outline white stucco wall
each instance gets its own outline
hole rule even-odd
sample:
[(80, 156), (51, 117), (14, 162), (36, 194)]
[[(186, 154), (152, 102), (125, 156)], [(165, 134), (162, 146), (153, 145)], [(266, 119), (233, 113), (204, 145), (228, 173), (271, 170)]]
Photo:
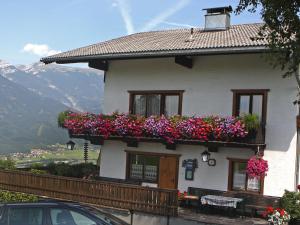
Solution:
[[(269, 162), (270, 170), (265, 180), (264, 195), (282, 196), (284, 189), (294, 190), (295, 184), (296, 131), (295, 118), (298, 109), (291, 103), (296, 95), (296, 84), (293, 79), (282, 79), (282, 71), (273, 69), (260, 55), (247, 55), (202, 56), (194, 58), (194, 68), (190, 69), (175, 64), (173, 58), (159, 59), (131, 60), (115, 61), (111, 62), (109, 71), (107, 73), (105, 86), (104, 113), (110, 113), (117, 110), (121, 112), (128, 112), (129, 106), (129, 97), (128, 90), (184, 90), (182, 115), (219, 115), (226, 116), (232, 114), (232, 94), (231, 89), (270, 89), (268, 96), (266, 138), (267, 149), (265, 151), (265, 157)], [(179, 179), (179, 188), (184, 191), (189, 186), (226, 190), (228, 175), (228, 161), (225, 157), (248, 158), (253, 152), (243, 149), (220, 149), (218, 153), (212, 153), (217, 161), (217, 167), (210, 167), (200, 164), (195, 174), (195, 182), (184, 181), (184, 173), (180, 164)], [(125, 178), (125, 155), (124, 150), (128, 149), (124, 143), (115, 141), (106, 141), (102, 149), (101, 176), (117, 178)], [(174, 153), (182, 155), (181, 159), (198, 158), (200, 163), (200, 155), (204, 148), (200, 146), (179, 146)], [(168, 152), (161, 144), (141, 143), (139, 147), (132, 149), (137, 151)]]

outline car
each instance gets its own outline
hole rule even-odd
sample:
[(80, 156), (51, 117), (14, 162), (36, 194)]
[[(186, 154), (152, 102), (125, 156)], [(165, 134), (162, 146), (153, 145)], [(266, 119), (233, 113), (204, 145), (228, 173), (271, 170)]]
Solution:
[(129, 224), (103, 211), (90, 206), (72, 202), (48, 201), (41, 201), (33, 203), (14, 203), (0, 204), (0, 225), (129, 225)]

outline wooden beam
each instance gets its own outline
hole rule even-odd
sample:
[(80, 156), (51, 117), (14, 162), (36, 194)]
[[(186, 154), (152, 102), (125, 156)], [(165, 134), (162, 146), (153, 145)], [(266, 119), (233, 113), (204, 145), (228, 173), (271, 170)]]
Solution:
[(208, 144), (207, 148), (208, 146), (208, 151), (211, 152), (218, 152), (218, 145), (212, 145)]
[(97, 69), (99, 70), (108, 71), (108, 61), (104, 60), (92, 60), (88, 62), (88, 66), (91, 68)]
[(175, 63), (188, 68), (191, 69), (193, 66), (193, 59), (191, 57), (183, 56), (176, 56), (175, 59)]

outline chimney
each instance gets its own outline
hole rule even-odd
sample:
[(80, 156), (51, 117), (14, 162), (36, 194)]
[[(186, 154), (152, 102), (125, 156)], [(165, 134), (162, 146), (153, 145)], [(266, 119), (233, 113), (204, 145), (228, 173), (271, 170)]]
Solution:
[(202, 10), (206, 10), (207, 12), (207, 14), (205, 16), (205, 30), (207, 31), (222, 30), (226, 30), (230, 28), (230, 14), (232, 11), (232, 7), (230, 6), (226, 6), (228, 7), (207, 8)]

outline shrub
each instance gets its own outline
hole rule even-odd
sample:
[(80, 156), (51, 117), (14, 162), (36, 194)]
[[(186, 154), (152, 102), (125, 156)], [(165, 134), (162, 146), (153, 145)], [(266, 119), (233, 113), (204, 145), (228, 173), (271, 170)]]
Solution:
[(6, 191), (0, 190), (0, 202), (2, 203), (6, 203), (23, 202), (34, 202), (38, 201), (38, 197), (34, 195), (21, 193), (17, 193)]
[(98, 170), (97, 166), (91, 163), (83, 163), (71, 165), (70, 164), (62, 163), (54, 164), (56, 163), (51, 163), (44, 169), (49, 173), (53, 175), (81, 178), (88, 175), (97, 173), (99, 171)]
[(6, 160), (0, 160), (0, 169), (12, 169), (10, 170), (16, 169), (15, 164), (16, 163), (12, 160), (8, 159)]
[(292, 219), (300, 219), (300, 192), (291, 192), (286, 190), (282, 198), (281, 197), (281, 202), (282, 208), (284, 208), (290, 215)]
[(60, 113), (59, 114), (57, 119), (58, 127), (62, 127), (63, 129), (64, 125), (64, 122), (68, 117), (71, 112), (69, 111), (65, 111)]
[(44, 168), (43, 164), (41, 163), (33, 163), (30, 167), (31, 169), (35, 169), (40, 170)]
[(35, 169), (31, 169), (30, 172), (34, 174), (38, 174), (42, 175), (43, 174), (47, 174), (47, 171), (43, 170)]

